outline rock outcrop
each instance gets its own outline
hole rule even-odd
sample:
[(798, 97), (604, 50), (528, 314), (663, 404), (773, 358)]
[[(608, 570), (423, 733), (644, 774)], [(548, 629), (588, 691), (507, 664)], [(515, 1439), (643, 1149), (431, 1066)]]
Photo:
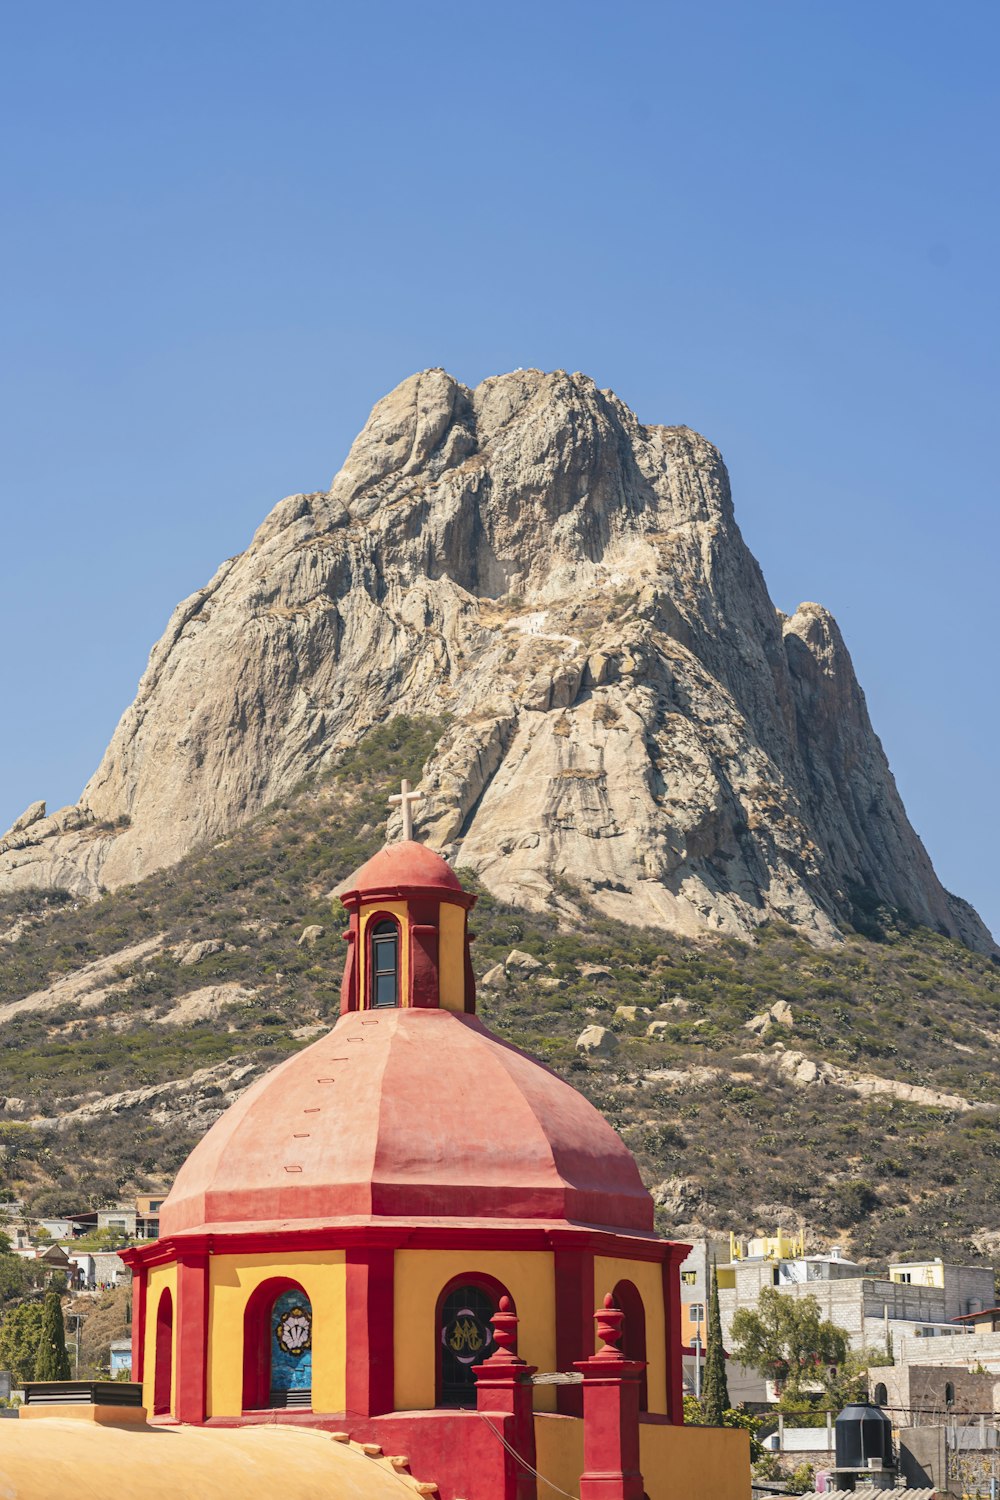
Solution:
[(179, 605), (79, 805), (45, 818), (36, 806), (0, 848), (0, 889), (61, 886), (85, 895), (137, 879), (232, 829), (392, 714), (440, 714), (449, 724), (422, 778), (417, 831), (505, 898), (528, 904), (572, 904), (571, 886), (583, 887), (608, 915), (684, 932), (747, 935), (772, 915), (826, 943), (861, 892), (986, 952), (993, 943), (973, 910), (943, 890), (902, 806), (836, 623), (818, 604), (804, 604), (789, 618), (775, 608), (734, 520), (727, 473), (717, 450), (689, 428), (644, 426), (622, 402), (584, 376), (521, 370), (468, 389), (440, 369), (412, 376), (377, 405), (328, 492), (288, 497), (271, 512), (245, 553), (224, 563), (206, 587)]

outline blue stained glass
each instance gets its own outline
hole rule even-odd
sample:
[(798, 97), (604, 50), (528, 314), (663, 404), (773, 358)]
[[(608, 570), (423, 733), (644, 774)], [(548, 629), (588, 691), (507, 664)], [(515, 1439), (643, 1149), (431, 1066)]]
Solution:
[(271, 1389), (277, 1391), (311, 1389), (312, 1317), (310, 1300), (299, 1290), (291, 1290), (279, 1296), (273, 1307), (271, 1317)]

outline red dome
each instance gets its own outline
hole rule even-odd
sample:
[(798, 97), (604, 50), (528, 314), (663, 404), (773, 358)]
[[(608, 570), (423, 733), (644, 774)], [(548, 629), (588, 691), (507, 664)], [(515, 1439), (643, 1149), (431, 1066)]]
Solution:
[(357, 894), (364, 898), (410, 888), (443, 890), (464, 895), (463, 889), (455, 873), (442, 857), (427, 846), (411, 840), (388, 844), (370, 859), (345, 883), (342, 896)]
[(595, 1108), (560, 1077), (492, 1034), (474, 1017), (439, 1009), (404, 1009), (344, 1014), (330, 1033), (268, 1073), (220, 1118), (187, 1159), (160, 1213), (160, 1233), (165, 1236), (192, 1230), (299, 1228), (359, 1217), (449, 1220), (571, 1221), (628, 1231), (652, 1230), (652, 1203), (628, 1149)]

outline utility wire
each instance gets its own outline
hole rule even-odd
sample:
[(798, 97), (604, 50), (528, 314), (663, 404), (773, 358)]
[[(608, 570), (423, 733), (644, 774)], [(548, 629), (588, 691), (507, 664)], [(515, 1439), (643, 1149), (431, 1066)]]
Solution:
[(521, 1454), (507, 1441), (503, 1435), (493, 1424), (485, 1413), (480, 1412), (479, 1415), (504, 1447), (519, 1464), (539, 1481), (569, 1500), (578, 1500), (578, 1497), (562, 1489), (533, 1468)]

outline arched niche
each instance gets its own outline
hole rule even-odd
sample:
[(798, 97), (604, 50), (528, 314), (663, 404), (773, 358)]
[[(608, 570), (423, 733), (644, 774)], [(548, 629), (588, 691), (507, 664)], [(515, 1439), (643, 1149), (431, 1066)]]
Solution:
[(312, 1311), (310, 1297), (298, 1282), (284, 1277), (274, 1277), (260, 1284), (249, 1297), (244, 1312), (243, 1345), (243, 1411), (290, 1407), (311, 1410), (312, 1390)]
[[(623, 1334), (621, 1345), (622, 1352), (627, 1359), (646, 1362), (647, 1356), (645, 1307), (640, 1293), (632, 1281), (624, 1279), (618, 1282), (612, 1292), (614, 1302), (624, 1315)], [(645, 1367), (640, 1378), (639, 1411), (648, 1411), (648, 1390), (647, 1371)]]
[(472, 1270), (450, 1279), (439, 1293), (435, 1311), (436, 1375), (435, 1405), (439, 1407), (476, 1407), (475, 1366), (482, 1363), (495, 1352), (494, 1331), (490, 1321), (498, 1309), (501, 1296), (511, 1297), (508, 1289), (494, 1277)]
[(884, 1383), (879, 1382), (874, 1386), (873, 1398), (874, 1404), (881, 1406), (887, 1405), (887, 1388)]
[(173, 1355), (173, 1299), (170, 1289), (166, 1288), (161, 1293), (156, 1307), (153, 1376), (153, 1415), (168, 1415), (171, 1410)]

